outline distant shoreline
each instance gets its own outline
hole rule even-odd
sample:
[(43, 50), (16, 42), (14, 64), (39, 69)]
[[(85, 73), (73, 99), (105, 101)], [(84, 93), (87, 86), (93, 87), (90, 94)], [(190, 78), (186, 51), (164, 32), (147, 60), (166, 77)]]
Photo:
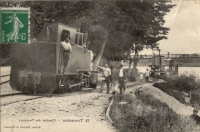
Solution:
[[(200, 69), (200, 66), (177, 66), (180, 67), (199, 67)], [(137, 65), (139, 66), (136, 67), (148, 67), (148, 65), (144, 66)], [(128, 66), (123, 66), (126, 68), (128, 68)], [(164, 67), (168, 67), (170, 66), (166, 66)], [(132, 68), (132, 67), (131, 66), (131, 68)]]

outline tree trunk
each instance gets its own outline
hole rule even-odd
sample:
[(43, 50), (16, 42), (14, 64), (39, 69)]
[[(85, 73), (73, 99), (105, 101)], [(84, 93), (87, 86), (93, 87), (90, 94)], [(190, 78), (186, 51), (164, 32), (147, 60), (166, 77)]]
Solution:
[(136, 69), (138, 61), (138, 60), (139, 59), (134, 57), (133, 62), (133, 68), (132, 72), (133, 76), (136, 76)]
[(135, 48), (134, 51), (135, 49), (135, 54), (133, 60), (133, 67), (132, 74), (135, 78), (136, 74), (136, 69), (139, 58), (138, 57), (138, 46), (139, 45), (135, 44)]
[(130, 76), (132, 63), (132, 59), (130, 57), (129, 64), (128, 76)]
[(107, 31), (107, 32), (104, 37), (102, 46), (97, 55), (97, 56), (94, 61), (94, 66), (98, 66), (102, 57), (106, 43), (107, 43), (107, 38), (109, 34), (109, 33), (111, 30), (113, 26), (111, 22), (111, 25), (108, 24), (107, 29), (106, 27)]
[(97, 55), (94, 61), (94, 66), (98, 66), (102, 57), (106, 43), (107, 43), (107, 35), (103, 41), (103, 42), (102, 46)]

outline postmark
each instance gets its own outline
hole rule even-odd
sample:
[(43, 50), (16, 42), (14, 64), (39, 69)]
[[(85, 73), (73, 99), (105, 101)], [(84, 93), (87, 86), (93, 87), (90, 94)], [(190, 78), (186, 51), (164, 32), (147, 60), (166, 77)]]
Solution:
[(31, 36), (33, 37), (37, 37), (37, 34), (38, 36), (41, 32), (44, 26), (44, 19), (42, 14), (38, 13), (36, 14), (32, 14), (31, 16), (31, 20), (30, 18), (31, 22), (30, 20), (31, 26)]
[(29, 44), (30, 42), (30, 8), (14, 8), (16, 7), (2, 8), (1, 6), (0, 11), (0, 32), (1, 30), (0, 39), (0, 43), (3, 44)]

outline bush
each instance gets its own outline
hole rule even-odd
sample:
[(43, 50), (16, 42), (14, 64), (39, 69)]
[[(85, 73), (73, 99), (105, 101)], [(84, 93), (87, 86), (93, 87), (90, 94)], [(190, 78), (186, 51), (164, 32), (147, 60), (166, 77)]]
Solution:
[[(187, 124), (187, 128), (185, 127), (186, 125), (184, 122), (183, 124), (181, 117), (178, 115), (167, 106), (167, 104), (163, 103), (149, 95), (141, 95), (134, 98), (129, 94), (125, 95), (121, 95), (117, 94), (114, 98), (114, 102), (111, 108), (111, 111), (110, 116), (114, 123), (121, 132), (156, 132), (183, 131), (190, 131), (191, 127)], [(118, 103), (122, 101), (126, 101), (128, 105), (121, 105)]]
[(199, 105), (200, 99), (200, 92), (197, 91), (200, 90), (200, 81), (196, 74), (194, 73), (189, 73), (185, 72), (179, 76), (165, 76), (163, 79), (167, 82), (165, 83), (155, 83), (154, 86), (160, 89), (165, 92), (169, 95), (172, 96), (182, 103), (186, 103), (185, 100), (185, 95), (181, 92), (185, 92), (189, 94), (191, 90), (191, 98), (190, 103), (195, 107), (200, 108), (200, 103)]
[(129, 78), (129, 81), (133, 82), (137, 81), (136, 80), (135, 76), (131, 75), (127, 78)]
[(171, 88), (172, 90), (172, 88), (182, 92), (182, 91), (187, 92), (191, 91), (192, 90), (198, 90), (196, 89), (200, 88), (200, 86), (199, 79), (195, 73), (190, 73), (186, 72), (184, 73), (179, 76), (171, 76), (165, 77), (164, 81), (165, 80), (167, 83), (167, 85), (171, 87), (168, 88)]
[(167, 83), (155, 83), (153, 86), (158, 88), (164, 92), (178, 100), (180, 102), (185, 104), (186, 103), (185, 100), (185, 95), (181, 92), (175, 89), (178, 89), (176, 88), (175, 88)]

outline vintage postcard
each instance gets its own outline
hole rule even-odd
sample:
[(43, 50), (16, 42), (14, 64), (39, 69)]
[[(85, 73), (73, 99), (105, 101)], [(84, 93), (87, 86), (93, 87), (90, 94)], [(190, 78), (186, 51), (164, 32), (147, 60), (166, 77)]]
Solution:
[(31, 0), (5, 0), (0, 2), (0, 115), (1, 119), (0, 124), (0, 132), (106, 132), (172, 132), (177, 131), (190, 132), (195, 132), (200, 131), (200, 51), (200, 0), (102, 0), (97, 1), (93, 0), (43, 0), (39, 1)]

